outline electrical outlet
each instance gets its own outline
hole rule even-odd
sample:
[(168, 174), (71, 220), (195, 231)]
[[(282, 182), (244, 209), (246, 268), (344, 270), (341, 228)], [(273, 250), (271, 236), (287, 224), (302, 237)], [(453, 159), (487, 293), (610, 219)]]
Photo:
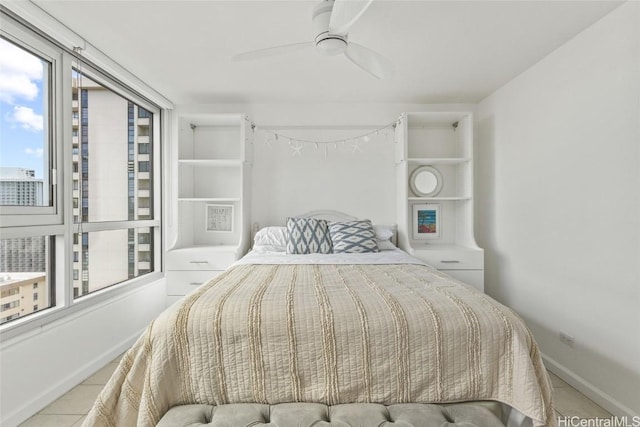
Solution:
[(559, 334), (559, 338), (561, 342), (573, 348), (575, 347), (575, 338), (572, 336), (564, 332), (560, 331)]

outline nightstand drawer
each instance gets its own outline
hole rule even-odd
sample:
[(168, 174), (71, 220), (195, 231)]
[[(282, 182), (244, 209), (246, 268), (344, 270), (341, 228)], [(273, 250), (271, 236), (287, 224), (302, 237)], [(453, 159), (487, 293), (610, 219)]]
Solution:
[(445, 249), (441, 250), (435, 249), (424, 250), (416, 249), (412, 255), (422, 260), (440, 270), (480, 270), (484, 269), (484, 252), (481, 250), (449, 250)]
[(195, 248), (186, 248), (184, 249), (174, 250), (167, 252), (166, 270), (226, 270), (236, 259), (235, 251), (227, 251), (211, 249)]
[(166, 275), (167, 291), (167, 295), (185, 295), (191, 292), (198, 287), (215, 277), (221, 274), (224, 271), (216, 271), (207, 270), (203, 271), (167, 271)]

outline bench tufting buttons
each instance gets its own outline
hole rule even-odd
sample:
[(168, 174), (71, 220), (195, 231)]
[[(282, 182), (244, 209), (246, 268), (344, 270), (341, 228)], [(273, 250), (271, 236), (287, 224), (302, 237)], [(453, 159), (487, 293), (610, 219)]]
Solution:
[(442, 407), (442, 414), (445, 419), (448, 423), (454, 423), (455, 421), (454, 419), (445, 407)]
[(387, 406), (385, 406), (384, 409), (385, 409), (386, 419), (387, 422), (394, 423), (394, 421), (391, 415)]
[(264, 422), (265, 424), (269, 424), (271, 422), (272, 410), (272, 405), (268, 405), (267, 408), (268, 409), (267, 414), (262, 418), (265, 418)]

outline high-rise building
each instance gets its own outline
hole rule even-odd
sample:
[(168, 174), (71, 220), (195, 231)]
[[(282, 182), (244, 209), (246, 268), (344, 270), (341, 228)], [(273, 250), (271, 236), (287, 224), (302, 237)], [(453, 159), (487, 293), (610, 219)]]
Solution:
[(39, 206), (43, 205), (44, 191), (44, 184), (42, 179), (35, 178), (35, 171), (28, 169), (17, 167), (0, 167), (0, 206), (13, 206), (17, 205), (26, 206)]
[(43, 272), (37, 273), (0, 273), (0, 324), (4, 323), (11, 320), (37, 311), (41, 309), (49, 307), (50, 303), (49, 301), (50, 297), (47, 286), (46, 274)]
[[(45, 272), (47, 257), (45, 239), (42, 235), (36, 237), (25, 237), (9, 239), (0, 239), (0, 271), (5, 273), (12, 272)], [(43, 204), (44, 194), (44, 184), (42, 179), (35, 178), (35, 170), (16, 167), (0, 167), (0, 206), (39, 206)]]
[[(49, 307), (49, 294), (46, 281), (46, 273), (47, 253), (44, 236), (5, 239), (0, 239), (0, 324), (27, 314)], [(15, 167), (0, 167), (0, 205), (9, 206), (24, 206), (43, 205), (44, 191), (43, 179), (36, 179), (34, 170)]]
[(45, 272), (47, 261), (47, 250), (44, 236), (37, 236), (35, 237), (25, 237), (6, 239), (0, 239), (0, 276), (7, 273), (22, 272)]
[(86, 77), (77, 75), (74, 79), (72, 122), (73, 212), (74, 221), (78, 226), (78, 233), (74, 234), (73, 251), (73, 272), (74, 296), (80, 296), (114, 283), (118, 283), (151, 271), (152, 261), (152, 232), (150, 228), (136, 228), (88, 233), (82, 230), (82, 223), (89, 222), (151, 219), (152, 134), (153, 116), (144, 109)]

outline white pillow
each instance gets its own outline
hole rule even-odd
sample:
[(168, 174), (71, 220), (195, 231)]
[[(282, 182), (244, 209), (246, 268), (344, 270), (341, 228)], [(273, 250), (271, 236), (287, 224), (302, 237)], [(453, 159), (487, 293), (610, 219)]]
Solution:
[(389, 240), (393, 237), (394, 233), (393, 229), (391, 226), (379, 225), (374, 225), (373, 227), (376, 235), (376, 239), (379, 240), (384, 241)]
[(286, 251), (287, 239), (287, 231), (286, 227), (280, 226), (272, 226), (268, 227), (264, 227), (257, 232), (254, 238), (254, 249), (257, 247), (267, 247), (271, 251), (283, 252)]
[[(257, 252), (285, 252), (287, 241), (287, 231), (285, 226), (269, 226), (261, 229), (257, 232), (254, 238), (254, 245), (253, 250)], [(392, 250), (397, 247), (389, 240), (394, 236), (393, 226), (377, 225), (373, 225), (379, 250)]]
[(381, 251), (390, 250), (395, 250), (396, 246), (389, 240), (377, 240), (378, 249)]

